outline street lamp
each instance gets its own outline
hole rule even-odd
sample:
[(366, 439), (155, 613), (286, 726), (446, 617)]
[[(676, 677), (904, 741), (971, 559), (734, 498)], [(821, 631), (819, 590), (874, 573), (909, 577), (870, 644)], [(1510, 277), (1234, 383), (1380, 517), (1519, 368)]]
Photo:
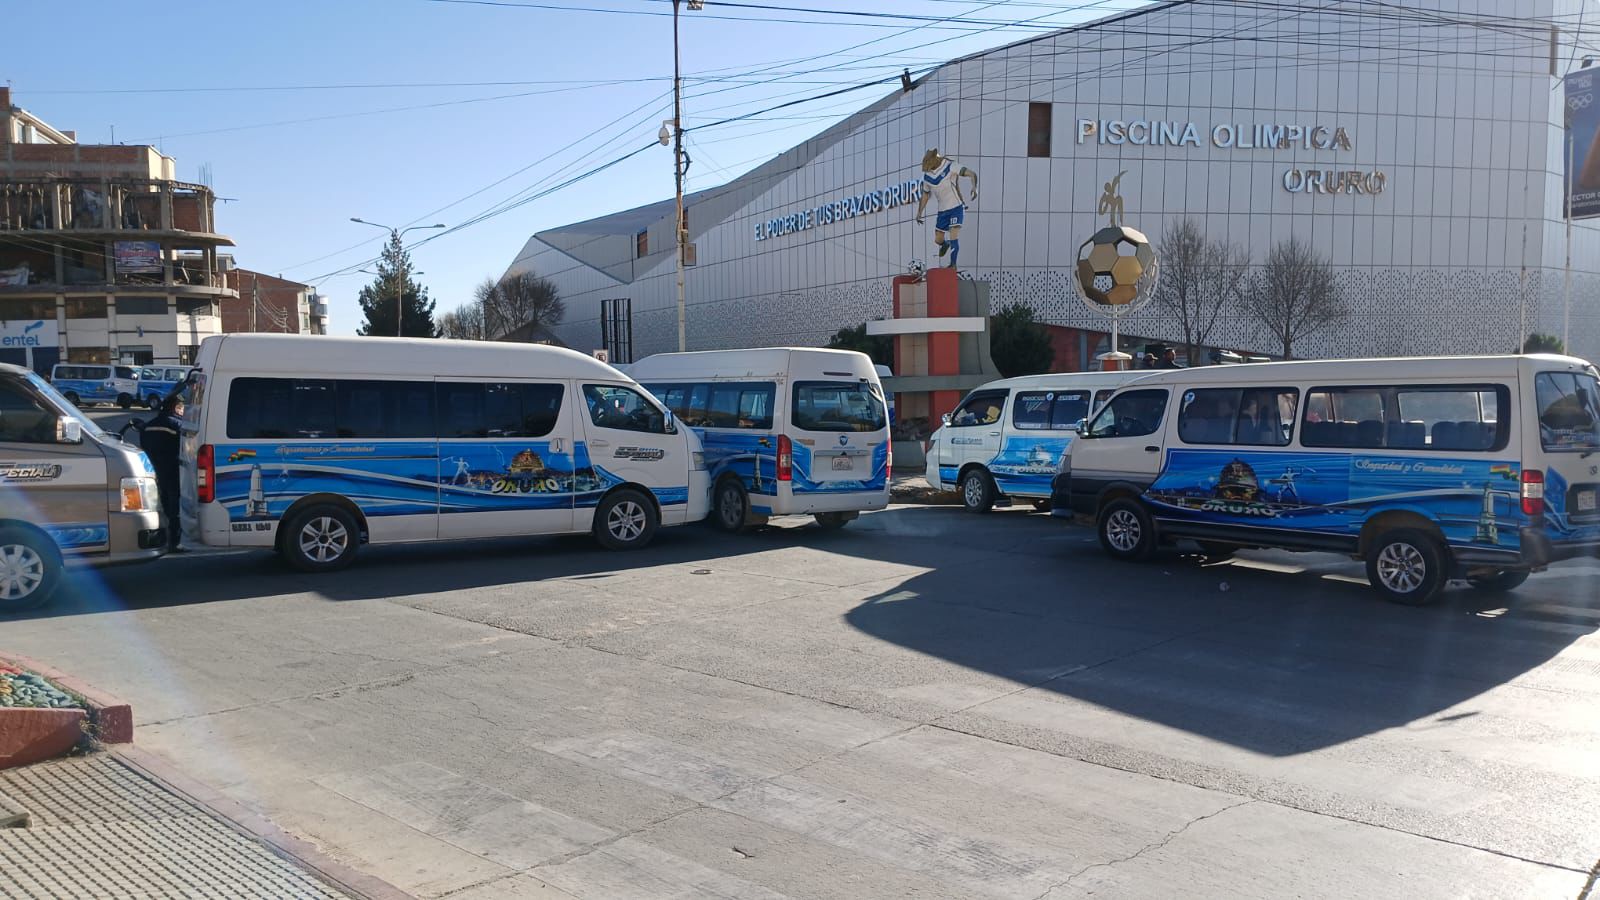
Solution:
[(372, 222), (356, 217), (351, 217), (350, 221), (384, 229), (389, 231), (399, 250), (397, 264), (398, 268), (397, 287), (397, 337), (403, 336), (403, 295), (406, 282), (405, 259), (401, 239), (407, 231), (421, 229), (442, 229), (447, 227), (443, 224), (411, 226), (401, 229)]

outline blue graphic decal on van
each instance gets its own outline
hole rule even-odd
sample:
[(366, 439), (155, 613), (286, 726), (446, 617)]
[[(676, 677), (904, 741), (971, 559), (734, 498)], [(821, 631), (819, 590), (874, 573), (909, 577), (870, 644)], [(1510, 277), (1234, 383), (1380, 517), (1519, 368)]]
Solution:
[[(792, 490), (794, 494), (883, 491), (887, 484), (888, 442), (881, 442), (873, 447), (870, 458), (870, 470), (861, 478), (830, 480), (820, 480), (812, 477), (814, 458), (811, 448), (795, 441), (792, 446)], [(861, 457), (855, 457), (856, 464), (861, 465), (865, 460)]]
[(1554, 468), (1546, 472), (1544, 520), (1542, 524), (1545, 535), (1554, 543), (1600, 541), (1600, 502), (1600, 483), (1579, 485), (1577, 490)]
[(996, 485), (1002, 492), (1011, 495), (1048, 497), (1051, 493), (1051, 484), (1059, 459), (1073, 439), (1074, 434), (1057, 432), (1048, 436), (1019, 435), (1006, 438), (1000, 452), (990, 460), (987, 466)]
[(775, 434), (744, 430), (736, 431), (694, 428), (701, 441), (710, 480), (713, 485), (726, 473), (733, 473), (741, 480), (747, 492), (753, 495), (775, 496), (777, 491), (776, 472), (776, 451), (778, 440)]
[(109, 543), (109, 528), (106, 524), (88, 523), (64, 523), (60, 524), (46, 524), (40, 527), (49, 535), (59, 548), (66, 550), (79, 550), (103, 547)]
[(108, 380), (68, 379), (51, 379), (51, 384), (62, 394), (75, 393), (80, 401), (88, 403), (97, 402), (111, 403), (115, 402), (119, 394), (114, 382)]
[(1164, 470), (1144, 495), (1159, 518), (1357, 536), (1366, 520), (1383, 510), (1413, 511), (1437, 523), (1448, 542), (1459, 545), (1491, 546), (1515, 550), (1520, 544), (1519, 528), (1527, 522), (1520, 508), (1520, 465), (1514, 461), (1438, 457), (1360, 456), (1242, 449), (1238, 451), (1171, 450)]

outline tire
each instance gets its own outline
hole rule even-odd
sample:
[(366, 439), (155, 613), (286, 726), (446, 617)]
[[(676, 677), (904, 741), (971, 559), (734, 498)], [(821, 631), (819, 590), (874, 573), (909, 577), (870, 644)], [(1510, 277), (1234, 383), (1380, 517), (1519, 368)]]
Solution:
[(842, 528), (849, 522), (856, 518), (856, 514), (845, 512), (826, 512), (814, 514), (814, 518), (820, 527), (827, 530), (837, 530)]
[(749, 501), (747, 492), (740, 481), (733, 477), (727, 477), (718, 483), (713, 494), (712, 510), (708, 519), (715, 528), (726, 533), (737, 534), (745, 531), (749, 523)]
[(150, 394), (146, 399), (146, 407), (152, 411), (157, 410), (161, 402), (161, 397), (156, 394)]
[(979, 468), (973, 468), (963, 475), (960, 482), (960, 491), (963, 507), (969, 512), (985, 514), (992, 510), (996, 501), (996, 491), (992, 480), (986, 472)]
[(52, 541), (37, 532), (19, 527), (0, 527), (0, 614), (15, 613), (38, 608), (48, 602), (61, 581), (63, 568), (60, 552)]
[(1421, 606), (1434, 602), (1446, 583), (1447, 554), (1436, 538), (1426, 532), (1415, 529), (1395, 529), (1383, 533), (1370, 545), (1367, 555), (1367, 575), (1373, 587), (1387, 600), (1404, 605)]
[(285, 519), (280, 527), (279, 550), (286, 563), (292, 568), (304, 572), (330, 572), (346, 568), (354, 561), (360, 541), (359, 529), (354, 517), (344, 508), (330, 504), (318, 504), (306, 508)]
[(1121, 498), (1112, 501), (1101, 508), (1096, 520), (1097, 533), (1103, 548), (1109, 555), (1122, 560), (1134, 561), (1146, 559), (1154, 552), (1157, 542), (1153, 521), (1141, 505), (1133, 499)]
[(1203, 556), (1213, 559), (1224, 560), (1232, 557), (1240, 547), (1236, 545), (1211, 541), (1195, 541)]
[(115, 405), (124, 410), (129, 410), (133, 405), (134, 399), (130, 394), (123, 393), (118, 395)]
[(1034, 510), (1042, 513), (1052, 511), (1052, 502), (1048, 499), (1036, 499), (1031, 501), (1032, 506)]
[(1484, 576), (1469, 576), (1468, 581), (1473, 588), (1483, 591), (1492, 593), (1507, 592), (1515, 589), (1527, 580), (1531, 572), (1524, 570), (1500, 570), (1492, 575)]
[(649, 499), (636, 490), (625, 488), (613, 492), (605, 497), (597, 508), (593, 527), (596, 540), (604, 547), (611, 550), (632, 550), (641, 549), (650, 543), (658, 527), (658, 519), (654, 506)]
[(76, 408), (81, 409), (80, 400), (79, 396), (73, 391), (66, 391), (63, 396), (66, 400)]

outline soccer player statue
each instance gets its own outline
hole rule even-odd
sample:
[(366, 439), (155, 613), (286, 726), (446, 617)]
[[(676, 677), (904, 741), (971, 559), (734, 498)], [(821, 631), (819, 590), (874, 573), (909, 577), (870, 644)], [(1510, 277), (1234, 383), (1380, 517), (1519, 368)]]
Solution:
[(956, 268), (959, 249), (959, 236), (963, 221), (967, 199), (963, 197), (957, 179), (967, 176), (972, 181), (970, 200), (976, 202), (979, 179), (975, 172), (963, 166), (958, 166), (953, 159), (941, 156), (937, 149), (929, 149), (922, 159), (922, 188), (916, 215), (916, 223), (923, 224), (924, 212), (931, 196), (935, 202), (936, 215), (934, 238), (940, 258), (949, 255), (949, 268)]

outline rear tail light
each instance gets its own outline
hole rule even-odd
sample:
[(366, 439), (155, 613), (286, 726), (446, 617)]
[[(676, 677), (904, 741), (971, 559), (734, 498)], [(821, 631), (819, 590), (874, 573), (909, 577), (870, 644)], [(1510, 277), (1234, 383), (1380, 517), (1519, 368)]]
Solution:
[(1524, 514), (1530, 516), (1542, 516), (1544, 509), (1544, 476), (1541, 470), (1523, 470), (1521, 474), (1521, 509)]
[(893, 457), (892, 444), (892, 439), (887, 442), (886, 453), (886, 480), (892, 480)]
[(777, 472), (776, 477), (778, 481), (785, 482), (792, 481), (792, 442), (788, 436), (780, 435), (778, 439), (777, 460), (776, 468)]
[(205, 444), (200, 447), (197, 456), (196, 481), (196, 495), (198, 503), (209, 503), (214, 501), (214, 478), (215, 474), (214, 451), (213, 445)]

